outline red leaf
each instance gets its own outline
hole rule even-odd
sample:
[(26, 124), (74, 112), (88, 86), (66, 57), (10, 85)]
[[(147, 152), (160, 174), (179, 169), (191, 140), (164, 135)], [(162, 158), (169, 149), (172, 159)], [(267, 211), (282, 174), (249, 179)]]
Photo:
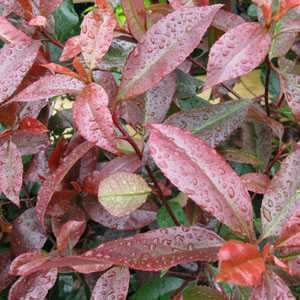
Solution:
[(96, 9), (86, 15), (85, 16), (81, 26), (80, 41), (82, 53), (86, 63), (90, 69), (94, 69), (96, 65), (100, 63), (102, 58), (108, 50), (111, 44), (113, 37), (113, 32), (117, 24), (114, 16), (111, 12), (107, 10)]
[(214, 5), (209, 7), (185, 8), (174, 12), (161, 19), (148, 30), (141, 41), (129, 56), (123, 73), (121, 85), (119, 91), (118, 98), (123, 99), (132, 98), (141, 94), (153, 87), (165, 76), (171, 72), (187, 58), (198, 45), (216, 13), (220, 9), (221, 5)]
[(130, 32), (137, 41), (141, 40), (146, 31), (146, 11), (143, 0), (121, 0), (121, 4), (123, 8), (126, 19)]
[(78, 35), (68, 39), (66, 42), (63, 50), (59, 60), (62, 62), (67, 60), (71, 59), (76, 56), (81, 52), (80, 40), (80, 36)]
[(13, 254), (17, 255), (21, 254), (25, 252), (31, 252), (36, 251), (41, 249), (45, 243), (47, 239), (47, 237), (42, 230), (36, 216), (34, 208), (30, 208), (25, 211), (14, 221), (12, 230), (11, 235), (11, 243)]
[(80, 134), (89, 141), (104, 149), (113, 153), (117, 153), (115, 141), (114, 142), (115, 137), (112, 118), (111, 114), (108, 108), (108, 97), (104, 89), (99, 85), (93, 83), (88, 85), (76, 99), (73, 108), (73, 119)]
[(261, 286), (254, 289), (253, 290), (250, 297), (250, 300), (265, 300), (278, 299), (291, 300), (295, 300), (295, 298), (285, 283), (278, 275), (273, 272), (266, 272), (264, 275), (264, 280), (262, 285)]
[(20, 154), (16, 146), (13, 142), (7, 142), (0, 146), (0, 191), (4, 193), (7, 198), (12, 201), (15, 205), (20, 206), (19, 194), (21, 190), (22, 185), (23, 169), (22, 159)]
[(83, 82), (79, 80), (65, 75), (58, 74), (56, 75), (50, 75), (42, 77), (41, 79), (35, 82), (23, 90), (13, 98), (9, 102), (25, 102), (42, 100), (46, 98), (50, 98), (56, 96), (69, 93), (70, 94), (79, 94), (85, 86)]
[(28, 117), (26, 117), (22, 119), (19, 124), (19, 130), (23, 130), (32, 133), (43, 133), (48, 132), (48, 130), (46, 126), (42, 123), (36, 119), (34, 118)]
[(11, 260), (11, 253), (8, 251), (1, 251), (0, 254), (0, 292), (13, 282), (14, 278), (15, 277), (11, 275), (10, 276), (9, 271)]
[(225, 81), (236, 78), (253, 70), (262, 62), (268, 53), (271, 43), (271, 36), (261, 24), (257, 23), (244, 23), (227, 32), (214, 44), (210, 51), (207, 72), (207, 80), (204, 88), (207, 89)]
[(68, 68), (58, 64), (53, 63), (49, 63), (47, 64), (43, 64), (42, 66), (46, 68), (52, 72), (53, 74), (58, 73), (66, 75), (71, 77), (78, 78), (79, 78), (79, 75)]
[(256, 193), (263, 194), (265, 193), (270, 183), (270, 180), (268, 176), (264, 174), (260, 173), (248, 173), (241, 176), (242, 183), (243, 182), (244, 183), (248, 190), (249, 191)]
[(91, 296), (91, 300), (97, 300), (112, 299), (125, 300), (128, 292), (130, 276), (129, 269), (126, 267), (117, 266), (112, 268), (105, 273), (98, 279), (94, 288)]
[(264, 261), (263, 254), (257, 250), (256, 246), (248, 243), (244, 243), (239, 241), (230, 240), (230, 241), (224, 243), (218, 254), (219, 260), (219, 273), (216, 278), (217, 281), (223, 281), (234, 284), (245, 286), (256, 286), (260, 284), (262, 279), (262, 274), (266, 269)]
[(40, 41), (33, 41), (30, 43), (6, 44), (0, 51), (0, 87), (1, 85), (0, 94), (0, 103), (13, 94), (33, 64), (38, 52), (40, 45)]
[(11, 300), (29, 299), (32, 300), (42, 300), (46, 299), (48, 292), (54, 285), (57, 278), (57, 269), (52, 269), (48, 271), (40, 273), (33, 274), (28, 276), (19, 278), (13, 285), (10, 289), (8, 299)]
[(60, 166), (56, 170), (53, 174), (46, 179), (39, 191), (38, 196), (36, 208), (36, 213), (39, 221), (45, 229), (45, 216), (46, 210), (54, 193), (60, 184), (60, 183), (65, 176), (75, 163), (86, 153), (94, 146), (88, 142), (84, 142), (78, 146), (68, 155)]
[(50, 170), (53, 171), (59, 166), (59, 164), (60, 160), (63, 155), (64, 150), (66, 149), (67, 143), (67, 141), (63, 138), (65, 137), (61, 137), (57, 143), (54, 149), (48, 159), (48, 165)]
[(246, 189), (237, 175), (220, 155), (205, 142), (186, 131), (169, 125), (151, 125), (151, 132), (149, 141), (150, 153), (157, 165), (163, 172), (168, 179), (180, 190), (185, 193), (201, 207), (209, 212), (214, 216), (227, 225), (233, 230), (251, 237), (253, 233), (252, 228), (252, 217), (253, 215), (251, 201)]
[(204, 261), (215, 261), (217, 257), (217, 251), (224, 242), (218, 235), (211, 231), (201, 227), (194, 226), (190, 228), (181, 226), (155, 230), (133, 236), (104, 243), (96, 248), (85, 253), (84, 255), (90, 257), (96, 256), (103, 259), (107, 259), (115, 264), (126, 265), (130, 268), (147, 271), (157, 271), (169, 268), (178, 264), (182, 264), (199, 260)]
[(216, 27), (216, 28), (225, 32), (241, 24), (245, 23), (245, 21), (242, 17), (238, 15), (222, 9), (220, 9), (215, 16), (214, 20), (213, 21), (212, 26)]
[(75, 57), (72, 62), (72, 64), (79, 76), (79, 77), (82, 81), (89, 82), (90, 80), (90, 76), (87, 72), (85, 68), (78, 57)]

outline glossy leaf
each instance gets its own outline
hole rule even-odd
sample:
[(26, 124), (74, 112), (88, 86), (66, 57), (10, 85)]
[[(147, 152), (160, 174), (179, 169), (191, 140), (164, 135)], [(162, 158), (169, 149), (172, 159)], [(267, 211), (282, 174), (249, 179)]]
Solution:
[(56, 73), (63, 74), (71, 77), (78, 78), (79, 78), (79, 75), (68, 68), (58, 64), (52, 63), (48, 63), (50, 64), (43, 64), (42, 66), (46, 68), (51, 71), (51, 73), (55, 74)]
[(296, 120), (299, 121), (300, 119), (300, 83), (299, 85), (300, 80), (300, 76), (295, 74), (289, 73), (284, 76), (285, 78), (284, 83), (286, 99), (288, 104), (292, 111), (294, 115)]
[(85, 84), (79, 80), (65, 75), (58, 74), (56, 75), (48, 75), (43, 77), (26, 88), (10, 100), (12, 102), (28, 102), (42, 100), (46, 98), (49, 98), (69, 93), (70, 94), (78, 94), (85, 88)]
[(205, 89), (207, 89), (225, 81), (236, 78), (253, 70), (262, 62), (268, 53), (271, 42), (271, 36), (259, 23), (243, 23), (227, 32), (214, 44), (210, 51), (207, 72), (207, 80), (205, 84)]
[(241, 24), (245, 23), (245, 21), (242, 17), (238, 15), (222, 9), (220, 9), (216, 15), (213, 21), (212, 26), (216, 27), (216, 28), (225, 32), (234, 28)]
[(114, 17), (108, 10), (104, 10), (96, 9), (86, 15), (85, 16), (81, 26), (80, 40), (81, 50), (86, 63), (90, 69), (94, 69), (97, 64), (99, 64), (103, 56), (105, 55), (109, 48), (113, 38), (113, 32), (117, 24)]
[(76, 162), (86, 153), (94, 146), (88, 142), (84, 142), (76, 147), (65, 159), (59, 167), (55, 171), (51, 176), (49, 176), (43, 184), (38, 194), (38, 199), (36, 207), (36, 213), (39, 221), (44, 228), (45, 224), (45, 216), (46, 210), (54, 193), (59, 186), (61, 181)]
[(30, 43), (6, 44), (0, 51), (0, 75), (1, 73), (0, 82), (0, 102), (3, 102), (7, 98), (13, 94), (29, 70), (32, 66), (37, 55), (40, 47), (40, 41), (34, 41)]
[(151, 192), (151, 189), (145, 180), (140, 176), (136, 174), (125, 172), (118, 172), (106, 178), (100, 182), (99, 187), (98, 197), (99, 201), (110, 214), (117, 217), (122, 217), (128, 215), (134, 211), (142, 205), (146, 201), (147, 197)]
[[(186, 131), (169, 125), (151, 125), (151, 133), (149, 143), (151, 156), (154, 158), (155, 162), (169, 180), (180, 190), (185, 193), (201, 207), (209, 212), (214, 216), (227, 225), (233, 230), (240, 233), (245, 234), (250, 237), (252, 234), (252, 209), (250, 197), (240, 179), (220, 155), (205, 142)], [(206, 153), (205, 157), (202, 153)]]
[(80, 36), (78, 35), (68, 39), (65, 44), (64, 48), (59, 60), (62, 62), (67, 60), (71, 59), (76, 56), (81, 52), (80, 40)]
[(266, 269), (264, 261), (263, 254), (258, 251), (255, 245), (238, 241), (231, 240), (224, 243), (218, 254), (219, 260), (219, 272), (216, 278), (217, 281), (223, 281), (234, 284), (245, 286), (256, 286), (260, 284), (262, 280), (262, 274)]
[(255, 193), (264, 194), (268, 188), (269, 184), (270, 184), (270, 180), (268, 176), (262, 173), (248, 173), (241, 176), (241, 178), (248, 190)]
[(33, 274), (28, 276), (19, 278), (10, 289), (8, 300), (12, 300), (26, 299), (37, 300), (41, 300), (46, 299), (48, 292), (54, 285), (57, 278), (57, 269), (52, 269), (45, 272)]
[(108, 107), (108, 97), (104, 89), (99, 85), (93, 83), (88, 85), (76, 99), (73, 108), (73, 119), (80, 134), (89, 141), (104, 149), (113, 153), (117, 152), (116, 148), (112, 117)]
[(22, 159), (20, 154), (16, 146), (13, 142), (7, 142), (0, 146), (0, 166), (1, 164), (0, 173), (0, 191), (5, 194), (6, 197), (16, 205), (18, 206), (20, 205), (19, 194), (21, 190), (22, 185), (23, 169)]
[(299, 181), (300, 176), (299, 172), (300, 160), (300, 149), (298, 146), (281, 164), (280, 170), (274, 176), (264, 196), (261, 208), (261, 215), (263, 231), (263, 237), (266, 237), (274, 235), (278, 235), (281, 230), (283, 225), (289, 220), (298, 209), (300, 204)]
[(173, 114), (164, 122), (166, 123), (181, 128), (186, 129), (198, 136), (209, 144), (210, 146), (215, 147), (228, 137), (238, 128), (242, 125), (246, 117), (249, 108), (252, 102), (246, 101), (234, 101), (223, 104), (209, 106), (190, 110)]
[(152, 26), (146, 33), (141, 41), (130, 55), (128, 59), (122, 76), (122, 80), (118, 96), (119, 99), (123, 99), (132, 98), (141, 94), (148, 90), (157, 84), (163, 77), (167, 75), (183, 62), (199, 43), (217, 11), (221, 8), (220, 4), (207, 7), (191, 8), (183, 8), (182, 10), (173, 12), (162, 19)]
[(100, 258), (108, 259), (115, 264), (126, 265), (130, 268), (147, 271), (157, 271), (163, 269), (169, 268), (176, 265), (199, 260), (202, 261), (216, 261), (218, 250), (223, 243), (223, 241), (218, 235), (211, 231), (201, 227), (185, 227), (181, 226), (155, 230), (140, 234), (130, 237), (116, 240), (105, 243), (86, 253), (85, 256), (96, 256)]
[(115, 299), (122, 300), (126, 300), (127, 292), (128, 292), (130, 275), (129, 271), (127, 267), (116, 266), (112, 268), (102, 275), (97, 281), (92, 293), (91, 300), (111, 300)]
[(34, 118), (28, 117), (26, 117), (21, 120), (20, 121), (19, 126), (19, 130), (26, 131), (32, 133), (43, 133), (48, 132), (48, 130), (46, 126), (42, 123), (36, 119)]

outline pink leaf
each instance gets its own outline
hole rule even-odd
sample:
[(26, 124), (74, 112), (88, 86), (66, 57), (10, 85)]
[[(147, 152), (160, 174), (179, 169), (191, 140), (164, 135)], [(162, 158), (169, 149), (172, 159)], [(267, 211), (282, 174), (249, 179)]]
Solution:
[(112, 13), (107, 10), (96, 9), (86, 15), (85, 16), (81, 26), (80, 41), (81, 46), (82, 54), (87, 64), (90, 69), (94, 69), (96, 65), (100, 63), (103, 56), (105, 55), (109, 48), (113, 38), (113, 32), (117, 24), (117, 23)]
[(48, 75), (43, 77), (29, 86), (23, 90), (13, 98), (9, 102), (28, 102), (42, 100), (46, 98), (50, 98), (56, 96), (69, 93), (72, 94), (78, 94), (82, 91), (85, 86), (85, 84), (79, 80), (65, 75)]
[(116, 264), (122, 265), (126, 265), (131, 268), (140, 270), (151, 271), (157, 271), (181, 264), (199, 260), (204, 261), (216, 261), (218, 251), (223, 241), (218, 235), (211, 231), (201, 227), (194, 226), (189, 228), (181, 226), (155, 230), (133, 236), (104, 243), (96, 248), (85, 253), (85, 256), (96, 256), (100, 259), (106, 259)]
[(180, 9), (184, 7), (190, 7), (197, 6), (208, 5), (209, 3), (209, 1), (207, 0), (169, 0), (170, 5), (175, 9)]
[(118, 96), (119, 99), (133, 98), (143, 93), (159, 83), (160, 80), (171, 72), (187, 58), (198, 45), (217, 12), (221, 8), (220, 4), (206, 7), (184, 8), (169, 14), (160, 20), (148, 30), (141, 41), (129, 56), (124, 70), (121, 84)]
[(104, 149), (113, 153), (117, 153), (115, 141), (114, 142), (115, 137), (112, 118), (111, 114), (108, 108), (108, 97), (104, 89), (99, 85), (93, 83), (88, 85), (76, 99), (73, 108), (73, 119), (80, 134), (89, 141)]
[(56, 170), (53, 174), (46, 179), (38, 193), (38, 198), (36, 208), (36, 213), (39, 221), (44, 229), (45, 223), (45, 216), (46, 210), (54, 193), (60, 184), (60, 183), (65, 176), (75, 163), (86, 153), (94, 146), (88, 142), (84, 142), (78, 146), (68, 155), (60, 166)]
[(33, 64), (38, 52), (40, 45), (40, 41), (33, 41), (29, 43), (6, 44), (0, 51), (0, 103), (13, 94)]
[(62, 62), (71, 59), (76, 56), (81, 52), (80, 40), (80, 36), (78, 35), (68, 39), (65, 44), (63, 51), (60, 57), (60, 61)]
[(47, 18), (46, 18), (43, 16), (37, 16), (33, 18), (32, 18), (29, 23), (29, 25), (33, 26), (42, 27), (46, 27), (47, 23)]
[(20, 154), (16, 146), (13, 142), (7, 142), (0, 146), (0, 191), (5, 194), (6, 197), (10, 200), (16, 205), (18, 206), (20, 205), (19, 194), (21, 190), (22, 185), (23, 169), (22, 159)]
[(102, 275), (97, 281), (92, 293), (91, 300), (107, 300), (111, 299), (126, 300), (126, 298), (129, 286), (130, 275), (129, 271), (127, 267), (116, 266), (112, 268)]
[(251, 237), (253, 233), (252, 228), (252, 218), (253, 214), (252, 210), (251, 201), (246, 189), (237, 175), (220, 155), (205, 142), (186, 131), (169, 125), (151, 125), (151, 132), (149, 142), (150, 152), (157, 165), (163, 172), (168, 179), (180, 190), (185, 193), (201, 207), (209, 212), (233, 230)]
[(268, 31), (258, 23), (243, 23), (227, 32), (214, 44), (210, 51), (207, 72), (207, 80), (205, 84), (205, 89), (209, 88), (225, 81), (236, 78), (253, 70), (262, 62), (268, 53), (271, 43), (271, 36)]
[(71, 77), (78, 78), (79, 78), (79, 75), (68, 68), (58, 64), (53, 63), (50, 63), (46, 64), (41, 65), (51, 71), (51, 73), (55, 74), (56, 73), (63, 74)]
[(256, 193), (263, 194), (265, 193), (270, 183), (270, 180), (268, 176), (264, 174), (260, 173), (248, 173), (241, 176), (242, 183), (243, 182), (244, 183), (248, 190), (249, 191)]
[(10, 289), (8, 299), (11, 300), (29, 299), (32, 300), (42, 300), (46, 299), (48, 292), (54, 285), (57, 278), (57, 269), (52, 269), (48, 271), (40, 273), (33, 274), (28, 276), (19, 278), (13, 285)]
[(11, 275), (10, 276), (9, 271), (11, 260), (11, 253), (8, 251), (1, 251), (0, 254), (0, 292), (13, 282), (14, 278), (15, 277)]
[(216, 27), (216, 28), (225, 32), (232, 29), (237, 26), (241, 24), (245, 23), (245, 20), (241, 17), (238, 15), (222, 9), (220, 9), (215, 16), (215, 17), (212, 23), (212, 26)]

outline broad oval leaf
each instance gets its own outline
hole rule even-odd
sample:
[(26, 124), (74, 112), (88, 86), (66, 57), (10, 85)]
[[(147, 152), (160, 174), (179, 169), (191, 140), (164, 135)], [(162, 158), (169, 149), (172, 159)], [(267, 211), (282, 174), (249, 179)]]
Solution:
[(253, 233), (252, 226), (252, 218), (253, 214), (250, 197), (245, 187), (237, 175), (220, 155), (205, 142), (186, 131), (169, 125), (151, 125), (151, 132), (149, 142), (150, 152), (157, 165), (163, 172), (168, 179), (180, 190), (185, 193), (201, 207), (209, 212), (233, 230), (251, 237)]
[(39, 221), (45, 230), (45, 216), (46, 210), (48, 206), (53, 195), (60, 184), (60, 183), (65, 176), (75, 163), (86, 153), (91, 149), (94, 145), (88, 142), (83, 142), (83, 143), (74, 148), (74, 149), (65, 159), (59, 167), (55, 170), (53, 174), (46, 179), (43, 184), (39, 191), (38, 196), (36, 207), (36, 211), (37, 217)]
[(13, 94), (25, 76), (32, 66), (37, 56), (40, 45), (40, 41), (33, 41), (29, 43), (6, 44), (0, 51), (0, 75), (1, 73), (0, 82), (0, 103)]
[(219, 39), (217, 41), (210, 50), (207, 71), (207, 80), (205, 84), (205, 89), (207, 89), (225, 81), (232, 79), (247, 73), (256, 68), (264, 59), (268, 53), (271, 42), (271, 36), (268, 31), (258, 23), (244, 23), (227, 32)]
[(220, 9), (221, 5), (212, 5), (212, 6), (192, 8), (184, 8), (169, 14), (160, 20), (149, 29), (129, 57), (124, 70), (121, 84), (118, 96), (118, 100), (132, 98), (141, 94), (148, 90), (157, 84), (161, 79), (172, 71), (185, 60), (198, 45), (216, 13)]
[(10, 102), (28, 102), (42, 100), (48, 98), (65, 94), (78, 94), (85, 88), (85, 84), (79, 80), (65, 75), (58, 74), (56, 75), (48, 75), (43, 77), (29, 86), (23, 90), (10, 100)]
[(263, 254), (257, 250), (256, 246), (251, 244), (233, 240), (231, 240), (224, 243), (220, 250), (218, 255), (219, 259), (219, 272), (216, 278), (217, 281), (224, 281), (229, 283), (234, 284), (245, 286), (256, 286), (260, 284), (262, 280), (262, 275), (266, 268), (264, 260)]
[(103, 56), (105, 55), (109, 48), (113, 38), (113, 32), (117, 24), (113, 14), (108, 10), (95, 9), (87, 14), (85, 16), (81, 26), (80, 40), (81, 50), (86, 63), (90, 69), (94, 69), (96, 65), (100, 63)]
[(265, 194), (262, 202), (261, 211), (261, 216), (263, 232), (263, 238), (274, 235), (278, 235), (282, 229), (284, 224), (294, 215), (300, 207), (300, 148), (298, 144), (297, 147), (281, 164), (280, 170), (276, 173), (271, 182), (268, 189)]
[(91, 82), (76, 99), (73, 108), (73, 119), (80, 134), (89, 141), (104, 149), (113, 153), (117, 153), (115, 141), (115, 133), (114, 133), (112, 117), (108, 105), (109, 101), (108, 96), (104, 89), (99, 85)]
[(23, 171), (23, 165), (21, 155), (16, 146), (13, 142), (9, 141), (0, 146), (0, 191), (5, 194), (6, 197), (16, 205), (18, 206), (20, 205), (19, 194), (21, 190), (22, 185)]
[(59, 60), (62, 62), (67, 60), (71, 59), (76, 56), (81, 52), (80, 40), (80, 36), (78, 35), (68, 39), (66, 42), (63, 50)]
[(57, 269), (49, 269), (51, 270), (40, 273), (32, 274), (28, 276), (19, 278), (13, 285), (10, 289), (8, 299), (11, 300), (29, 299), (34, 300), (42, 300), (46, 299), (48, 292), (54, 285), (56, 281), (57, 277)]
[(294, 116), (297, 121), (300, 121), (300, 76), (296, 74), (289, 73), (284, 75), (284, 86), (286, 98), (288, 104), (292, 111)]
[(187, 129), (205, 141), (211, 146), (214, 147), (223, 141), (228, 137), (238, 128), (242, 125), (246, 117), (249, 108), (252, 102), (245, 100), (242, 101), (234, 101), (221, 104), (198, 108), (176, 113), (169, 117), (165, 122), (167, 124), (173, 125), (180, 128)]
[(128, 215), (134, 211), (142, 205), (146, 200), (151, 190), (146, 181), (139, 175), (131, 173), (125, 172), (119, 172), (109, 176), (100, 182), (99, 187), (98, 197), (99, 201), (109, 213), (116, 217), (120, 217)]
[(215, 261), (217, 258), (217, 253), (223, 242), (222, 238), (212, 231), (197, 226), (189, 227), (179, 226), (181, 227), (173, 227), (155, 230), (129, 237), (108, 242), (101, 245), (96, 248), (85, 253), (85, 256), (96, 256), (100, 259), (104, 259), (109, 260), (115, 264), (126, 265), (130, 268), (147, 271), (157, 271), (169, 268), (178, 264), (182, 264), (195, 261)]
[(130, 275), (128, 267), (117, 266), (112, 268), (102, 275), (97, 281), (92, 293), (91, 300), (111, 300), (115, 299), (122, 300), (126, 300), (126, 298), (129, 286)]

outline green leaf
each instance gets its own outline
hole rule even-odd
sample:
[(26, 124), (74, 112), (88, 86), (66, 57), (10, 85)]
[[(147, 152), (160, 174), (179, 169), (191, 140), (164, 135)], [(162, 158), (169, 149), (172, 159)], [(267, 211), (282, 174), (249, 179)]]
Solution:
[[(169, 227), (174, 226), (174, 223), (169, 214), (165, 206), (163, 207), (161, 207), (157, 215), (157, 222), (160, 227)], [(180, 224), (184, 225), (188, 225), (188, 222), (185, 215), (184, 211), (178, 202), (169, 202), (170, 207), (180, 223)]]
[(209, 300), (223, 300), (224, 298), (222, 294), (218, 291), (209, 287), (205, 286), (195, 286), (184, 291), (184, 295), (183, 299), (186, 300), (198, 300), (202, 299)]

